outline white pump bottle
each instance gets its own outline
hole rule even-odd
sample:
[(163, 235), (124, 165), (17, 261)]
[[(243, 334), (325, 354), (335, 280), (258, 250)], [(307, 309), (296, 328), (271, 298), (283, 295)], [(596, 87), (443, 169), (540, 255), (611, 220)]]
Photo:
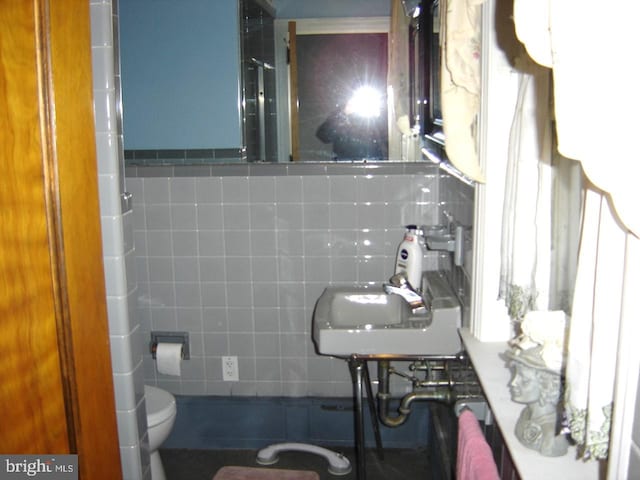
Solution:
[(422, 291), (422, 273), (423, 267), (424, 245), (422, 232), (418, 229), (416, 225), (407, 225), (403, 240), (398, 247), (396, 259), (395, 274), (401, 273), (405, 274), (409, 283), (415, 290)]

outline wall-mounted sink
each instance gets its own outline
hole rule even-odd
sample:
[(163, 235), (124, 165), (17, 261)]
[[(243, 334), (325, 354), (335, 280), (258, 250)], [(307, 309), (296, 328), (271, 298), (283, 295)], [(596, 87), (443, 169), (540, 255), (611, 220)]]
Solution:
[(398, 295), (390, 295), (384, 292), (381, 286), (333, 286), (327, 287), (317, 301), (313, 316), (313, 338), (319, 354), (336, 356), (363, 355), (445, 355), (458, 353), (461, 348), (460, 340), (457, 331), (461, 322), (460, 305), (441, 274), (437, 272), (428, 272), (427, 276), (432, 302), (432, 311), (421, 314), (413, 314), (407, 302)]

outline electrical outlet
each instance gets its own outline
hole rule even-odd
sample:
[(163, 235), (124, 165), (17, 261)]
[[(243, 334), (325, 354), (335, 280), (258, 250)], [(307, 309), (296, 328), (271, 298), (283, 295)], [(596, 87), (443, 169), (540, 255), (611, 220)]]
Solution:
[(222, 365), (223, 381), (239, 381), (239, 376), (238, 363), (237, 356), (222, 356)]

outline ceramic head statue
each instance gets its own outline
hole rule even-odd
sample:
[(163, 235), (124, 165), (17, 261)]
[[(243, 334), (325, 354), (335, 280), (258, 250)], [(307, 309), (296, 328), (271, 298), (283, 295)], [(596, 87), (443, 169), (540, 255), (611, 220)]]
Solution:
[(512, 400), (526, 405), (521, 414), (516, 424), (515, 433), (520, 442), (527, 447), (538, 451), (544, 456), (560, 456), (566, 454), (568, 447), (568, 441), (564, 435), (558, 435), (560, 419), (558, 407), (562, 391), (562, 379), (560, 371), (547, 366), (543, 359), (541, 345), (523, 350), (515, 347), (505, 352), (504, 357), (512, 371), (512, 377), (509, 384)]

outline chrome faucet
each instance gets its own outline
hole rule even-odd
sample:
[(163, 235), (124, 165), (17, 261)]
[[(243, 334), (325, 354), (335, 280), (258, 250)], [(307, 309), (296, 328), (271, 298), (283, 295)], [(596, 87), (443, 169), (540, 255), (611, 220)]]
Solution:
[(410, 306), (413, 314), (426, 313), (429, 309), (427, 303), (424, 298), (417, 289), (412, 286), (404, 273), (399, 273), (394, 275), (389, 279), (389, 283), (384, 283), (383, 286), (384, 291), (388, 294), (397, 294), (404, 298)]

